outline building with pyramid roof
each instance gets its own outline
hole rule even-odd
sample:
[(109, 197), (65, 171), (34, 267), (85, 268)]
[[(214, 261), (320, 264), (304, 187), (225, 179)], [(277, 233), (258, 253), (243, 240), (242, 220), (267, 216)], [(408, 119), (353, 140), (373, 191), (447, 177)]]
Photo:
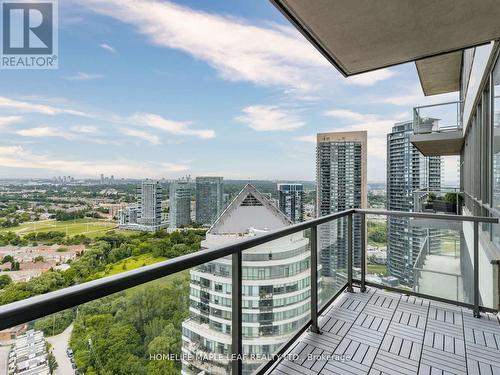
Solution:
[[(250, 373), (262, 363), (258, 358), (275, 353), (309, 318), (310, 302), (310, 250), (309, 241), (302, 232), (247, 250), (243, 254), (242, 268), (243, 312), (242, 316), (243, 354), (248, 356), (243, 361), (243, 373)], [(190, 318), (183, 322), (183, 374), (230, 374), (230, 359), (231, 331), (231, 257), (226, 257), (195, 268), (190, 272)], [(218, 218), (207, 233), (206, 240), (202, 242), (202, 248), (206, 249), (240, 241), (291, 225), (291, 221), (268, 199), (253, 186), (248, 183)]]

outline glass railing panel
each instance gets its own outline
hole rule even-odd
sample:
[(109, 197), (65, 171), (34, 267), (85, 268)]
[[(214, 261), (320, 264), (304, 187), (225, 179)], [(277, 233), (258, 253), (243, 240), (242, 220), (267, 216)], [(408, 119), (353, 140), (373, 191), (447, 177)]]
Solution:
[[(191, 318), (189, 310), (198, 307), (193, 304), (194, 298), (190, 297), (189, 271), (184, 271), (38, 319), (34, 321), (1, 331), (2, 350), (1, 373), (12, 374), (24, 371), (35, 374), (46, 374), (50, 373), (67, 375), (84, 374), (180, 374), (184, 365), (186, 374), (199, 373), (191, 370), (186, 354), (187, 342), (195, 343), (195, 332), (189, 330), (187, 324)], [(229, 345), (214, 350), (229, 351)], [(202, 345), (202, 339), (198, 345)]]
[(367, 242), (366, 247), (367, 253), (366, 258), (367, 262), (366, 271), (366, 280), (380, 284), (391, 284), (390, 280), (386, 278), (389, 276), (387, 266), (387, 251), (388, 235), (387, 230), (388, 224), (386, 216), (372, 215), (366, 215), (367, 235)]
[(500, 291), (496, 286), (500, 286), (500, 257), (497, 250), (500, 245), (500, 224), (482, 223), (479, 227), (479, 252), (478, 256), (479, 260), (479, 283), (480, 305), (486, 307), (496, 310), (500, 309)]
[(242, 300), (243, 374), (249, 374), (255, 371), (258, 367), (272, 358), (282, 346), (286, 343), (311, 320), (311, 231), (308, 229), (243, 251), (242, 264)]
[[(232, 278), (231, 255), (201, 265), (193, 268), (189, 271), (189, 316), (182, 323), (182, 374), (193, 375), (201, 373), (214, 374), (230, 374), (232, 362), (232, 305), (233, 301), (232, 292)], [(208, 242), (203, 243), (210, 247)]]
[(448, 103), (418, 107), (414, 108), (414, 132), (417, 134), (422, 134), (434, 132), (441, 132), (455, 130), (461, 128), (459, 102), (450, 102)]
[[(318, 254), (318, 266), (319, 293), (318, 304), (320, 309), (327, 303), (346, 285), (347, 281), (348, 227), (348, 217), (343, 217), (317, 226), (318, 240), (318, 244), (317, 248)], [(354, 238), (358, 238), (357, 244), (359, 248), (360, 232), (360, 224), (359, 217), (356, 221), (358, 225), (353, 233)], [(354, 267), (359, 267), (359, 257), (355, 262)]]
[(452, 220), (413, 218), (391, 216), (388, 218), (387, 273), (393, 282), (391, 286), (453, 301), (473, 303), (473, 223)]
[[(206, 229), (190, 230), (168, 233), (164, 229), (156, 232), (121, 231), (99, 232), (92, 238), (79, 234), (65, 236), (58, 228), (64, 224), (53, 224), (57, 226), (54, 230), (46, 233), (26, 231), (20, 231), (16, 234), (9, 232), (0, 232), (0, 305), (6, 304), (101, 278), (136, 269), (198, 251), (205, 236)], [(80, 224), (83, 230), (87, 228)]]

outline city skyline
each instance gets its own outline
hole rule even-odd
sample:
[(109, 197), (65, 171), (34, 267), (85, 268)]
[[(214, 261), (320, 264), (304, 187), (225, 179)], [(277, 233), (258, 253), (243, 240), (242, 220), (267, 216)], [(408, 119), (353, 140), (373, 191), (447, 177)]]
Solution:
[[(270, 3), (251, 5), (241, 1), (223, 1), (208, 5), (198, 1), (176, 2), (143, 1), (129, 4), (96, 0), (84, 2), (74, 0), (60, 4), (60, 69), (53, 71), (3, 71), (0, 95), (0, 177), (47, 177), (70, 174), (78, 178), (113, 174), (117, 178), (177, 178), (189, 173), (193, 175), (218, 175), (233, 179), (259, 179), (314, 180), (314, 133), (368, 129), (369, 180), (377, 183), (385, 180), (385, 135), (395, 121), (410, 119), (412, 106), (455, 98), (455, 94), (425, 98), (418, 87), (418, 78), (414, 66), (408, 64), (343, 80), (281, 15)], [(203, 27), (183, 29), (174, 21), (177, 15), (203, 21)], [(165, 31), (156, 35), (135, 20), (143, 16), (143, 21)], [(221, 38), (217, 32), (222, 26), (235, 30), (231, 38)], [(249, 34), (252, 40), (270, 42), (241, 46), (241, 40)], [(156, 7), (157, 12), (143, 12), (150, 6)], [(124, 83), (129, 90), (123, 93)]]

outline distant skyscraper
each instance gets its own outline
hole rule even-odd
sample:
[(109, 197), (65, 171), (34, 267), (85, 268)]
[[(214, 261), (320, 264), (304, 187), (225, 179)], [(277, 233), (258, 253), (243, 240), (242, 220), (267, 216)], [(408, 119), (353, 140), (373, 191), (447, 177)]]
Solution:
[(170, 184), (169, 209), (169, 228), (173, 229), (185, 225), (191, 224), (191, 188), (189, 182), (186, 180), (178, 180)]
[(196, 177), (196, 223), (204, 225), (210, 225), (214, 223), (218, 216), (222, 211), (224, 207), (223, 196), (223, 177)]
[(138, 190), (138, 205), (139, 211), (137, 220), (138, 224), (148, 226), (157, 226), (161, 224), (161, 202), (162, 188), (158, 181), (148, 180), (144, 180)]
[(295, 223), (304, 222), (304, 200), (305, 196), (304, 189), (302, 184), (277, 184), (278, 196), (278, 202), (280, 210), (293, 222)]
[[(413, 124), (411, 120), (406, 122), (396, 123), (391, 132), (387, 136), (387, 210), (412, 212), (414, 207), (414, 191), (427, 187), (431, 191), (439, 191), (441, 187), (441, 157), (424, 157), (410, 141), (410, 137), (413, 133)], [(411, 226), (408, 218), (398, 217), (388, 217), (388, 238), (387, 261), (389, 274), (398, 278), (402, 282), (411, 285), (413, 281), (413, 268), (422, 244), (426, 237), (426, 229)]]
[[(325, 133), (317, 134), (317, 216), (319, 217), (353, 208), (367, 208), (367, 132), (363, 131), (353, 132)], [(320, 226), (319, 243), (321, 250), (321, 261), (323, 276), (334, 276), (339, 268), (345, 269), (347, 262), (346, 252), (347, 246), (347, 220), (340, 219)], [(359, 216), (354, 216), (353, 243), (354, 262), (355, 266), (360, 266), (361, 232), (361, 224)]]
[(141, 185), (137, 189), (137, 204), (121, 209), (118, 213), (119, 223), (120, 228), (125, 229), (149, 231), (155, 231), (165, 227), (165, 225), (162, 221), (162, 211), (161, 207), (162, 197), (162, 189), (160, 184), (158, 181), (148, 180), (144, 180)]

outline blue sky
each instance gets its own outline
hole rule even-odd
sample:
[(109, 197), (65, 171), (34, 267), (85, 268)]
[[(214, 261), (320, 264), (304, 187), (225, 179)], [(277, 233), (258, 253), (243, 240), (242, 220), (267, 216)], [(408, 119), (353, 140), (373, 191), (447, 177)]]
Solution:
[(241, 0), (175, 2), (154, 0), (64, 0), (59, 3), (59, 69), (52, 71), (0, 71), (0, 177), (49, 177), (59, 175), (71, 175), (77, 177), (97, 177), (102, 173), (116, 177), (155, 178), (175, 178), (185, 175), (220, 175), (226, 178), (249, 179), (315, 180), (315, 133), (340, 130), (368, 130), (369, 181), (385, 182), (385, 136), (395, 122), (410, 119), (413, 106), (457, 99), (454, 94), (424, 98), (413, 63), (345, 79), (295, 30), (269, 2)]

